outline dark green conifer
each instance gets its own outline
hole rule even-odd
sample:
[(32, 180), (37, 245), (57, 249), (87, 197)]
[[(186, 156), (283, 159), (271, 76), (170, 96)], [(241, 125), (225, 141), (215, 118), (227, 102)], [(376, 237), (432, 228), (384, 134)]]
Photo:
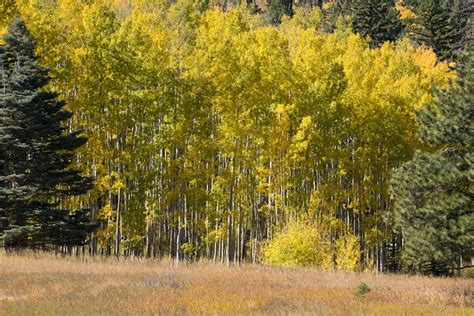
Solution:
[(357, 33), (364, 37), (370, 37), (372, 47), (378, 47), (386, 41), (395, 41), (401, 33), (402, 26), (397, 9), (396, 9), (394, 0), (356, 0), (352, 2), (353, 19), (352, 26), (355, 33)]
[(448, 60), (455, 61), (465, 43), (467, 32), (469, 28), (468, 22), (470, 10), (467, 7), (467, 2), (448, 0), (417, 0), (415, 1), (408, 1), (408, 6), (412, 12), (417, 16), (407, 21), (408, 29), (408, 33), (412, 39), (418, 43), (432, 47), (440, 61)]
[(280, 24), (282, 19), (285, 15), (289, 16), (293, 16), (293, 0), (267, 0), (267, 9), (265, 13), (265, 17), (267, 22), (271, 24), (276, 25)]
[(403, 234), (403, 255), (408, 264), (420, 271), (435, 274), (448, 273), (448, 268), (458, 271), (464, 266), (463, 261), (470, 260), (474, 253), (474, 217), (473, 204), (474, 188), (473, 184), (474, 102), (474, 55), (471, 47), (463, 58), (459, 71), (459, 79), (446, 91), (437, 91), (436, 101), (422, 109), (417, 116), (419, 127), (418, 136), (428, 149), (416, 152), (414, 158), (395, 171), (391, 182), (391, 186), (395, 201), (394, 221), (397, 227)]
[(50, 80), (47, 69), (39, 65), (34, 52), (35, 44), (22, 20), (16, 18), (10, 26), (7, 34), (4, 38), (5, 44), (0, 49), (1, 80), (0, 87), (0, 237), (7, 248), (37, 247), (52, 244), (66, 244), (73, 241), (77, 244), (84, 241), (86, 235), (92, 228), (84, 218), (85, 210), (80, 210), (74, 215), (57, 207), (63, 197), (84, 194), (91, 186), (90, 179), (82, 176), (78, 171), (70, 168), (75, 150), (86, 142), (85, 138), (80, 137), (78, 132), (68, 132), (64, 123), (71, 117), (71, 113), (64, 109), (65, 103), (58, 100), (58, 94), (44, 89)]

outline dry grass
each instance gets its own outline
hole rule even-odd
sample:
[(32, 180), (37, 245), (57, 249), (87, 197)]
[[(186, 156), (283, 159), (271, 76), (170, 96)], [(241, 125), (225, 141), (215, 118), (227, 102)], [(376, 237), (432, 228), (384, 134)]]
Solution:
[[(0, 315), (78, 315), (105, 314), (119, 315), (168, 314), (264, 314), (271, 315), (288, 314), (363, 315), (474, 315), (474, 280), (395, 276), (320, 271), (313, 269), (295, 269), (247, 265), (228, 268), (220, 265), (206, 264), (181, 265), (177, 267), (165, 262), (129, 260), (58, 259), (46, 256), (7, 256), (0, 253)], [(367, 283), (372, 291), (362, 296), (356, 294), (357, 286), (362, 282)]]

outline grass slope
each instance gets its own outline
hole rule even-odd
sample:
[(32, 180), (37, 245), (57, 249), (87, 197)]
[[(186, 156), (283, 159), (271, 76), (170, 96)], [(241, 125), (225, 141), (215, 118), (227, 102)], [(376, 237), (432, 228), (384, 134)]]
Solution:
[[(291, 314), (352, 315), (474, 315), (474, 280), (381, 275), (321, 271), (313, 269), (296, 269), (247, 265), (229, 268), (216, 264), (199, 264), (174, 266), (165, 262), (83, 258), (79, 259), (58, 259), (42, 255), (35, 258), (30, 255), (18, 256), (7, 256), (0, 253), (0, 315), (98, 315), (197, 314), (264, 314), (268, 315)], [(370, 291), (363, 295), (357, 295), (357, 288), (362, 281), (369, 285)]]

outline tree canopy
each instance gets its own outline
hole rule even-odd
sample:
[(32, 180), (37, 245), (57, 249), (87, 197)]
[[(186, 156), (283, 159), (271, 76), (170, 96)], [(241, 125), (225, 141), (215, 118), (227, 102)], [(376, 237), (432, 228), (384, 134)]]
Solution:
[(91, 209), (90, 220), (98, 226), (87, 247), (92, 254), (138, 255), (193, 260), (203, 258), (230, 263), (278, 257), (286, 242), (306, 239), (287, 226), (302, 227), (318, 237), (308, 239), (327, 251), (325, 256), (312, 256), (311, 262), (322, 267), (388, 270), (389, 261), (397, 259), (404, 240), (392, 215), (398, 209), (389, 189), (393, 171), (426, 146), (417, 136), (417, 113), (435, 100), (434, 88), (444, 89), (457, 74), (435, 49), (402, 35), (399, 20), (406, 15), (391, 1), (317, 1), (293, 6), (291, 14), (272, 21), (255, 9), (255, 5), (187, 0), (169, 1), (71, 0), (31, 0), (16, 2), (16, 8), (36, 40), (36, 55), (55, 80), (44, 80), (41, 90), (48, 96), (47, 103), (57, 104), (59, 118), (55, 122), (56, 129), (82, 143), (76, 131), (81, 130), (88, 141), (80, 147), (61, 140), (76, 155), (67, 157), (70, 168), (96, 180), (94, 188), (84, 194), (50, 198), (63, 210)]

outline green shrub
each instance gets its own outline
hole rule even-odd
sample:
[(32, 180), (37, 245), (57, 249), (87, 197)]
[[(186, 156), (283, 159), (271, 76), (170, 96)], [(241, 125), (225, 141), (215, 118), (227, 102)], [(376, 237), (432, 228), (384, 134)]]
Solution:
[(357, 290), (357, 295), (361, 296), (364, 295), (370, 291), (370, 290), (369, 286), (365, 283), (363, 282), (359, 284)]

